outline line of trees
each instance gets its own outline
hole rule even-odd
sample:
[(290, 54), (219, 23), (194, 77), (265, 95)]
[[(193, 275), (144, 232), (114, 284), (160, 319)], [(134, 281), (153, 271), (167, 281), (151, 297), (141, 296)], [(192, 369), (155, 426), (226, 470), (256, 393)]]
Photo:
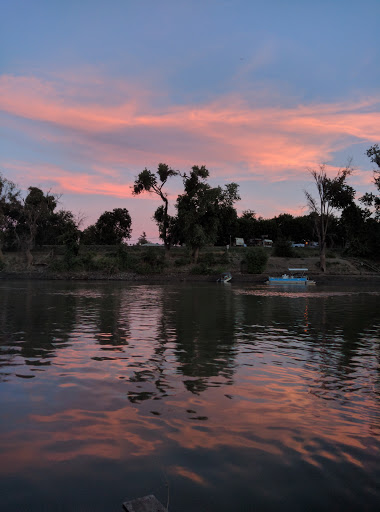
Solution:
[[(355, 190), (347, 182), (353, 171), (350, 164), (339, 171), (335, 177), (328, 177), (325, 165), (310, 170), (314, 192), (304, 191), (309, 211), (307, 215), (295, 217), (287, 213), (268, 219), (258, 218), (253, 210), (247, 210), (238, 216), (235, 206), (239, 199), (239, 185), (233, 182), (226, 185), (213, 187), (209, 183), (209, 170), (204, 166), (193, 166), (189, 174), (181, 173), (160, 162), (156, 172), (145, 169), (138, 174), (132, 186), (133, 194), (137, 196), (145, 192), (157, 195), (162, 202), (153, 215), (167, 254), (173, 244), (184, 244), (192, 250), (193, 262), (197, 262), (200, 249), (207, 245), (228, 245), (234, 237), (243, 238), (247, 241), (265, 236), (274, 240), (291, 240), (299, 242), (305, 240), (318, 240), (321, 270), (326, 271), (326, 246), (343, 246), (348, 253), (357, 256), (372, 256), (380, 253), (380, 194), (368, 193), (355, 202)], [(0, 261), (3, 257), (2, 250), (18, 249), (24, 252), (27, 266), (33, 265), (32, 249), (37, 245), (65, 245), (67, 250), (74, 255), (78, 254), (80, 244), (91, 245), (119, 245), (130, 241), (132, 230), (132, 220), (126, 207), (104, 212), (94, 224), (81, 231), (79, 220), (68, 210), (58, 209), (60, 197), (50, 191), (44, 192), (36, 187), (29, 187), (25, 198), (15, 184), (0, 174)], [(174, 204), (175, 215), (169, 215), (169, 199), (165, 187), (168, 180), (179, 176), (183, 183), (183, 193), (178, 195)], [(367, 155), (378, 168), (373, 171), (373, 182), (380, 193), (380, 150), (377, 144), (367, 150)], [(139, 240), (143, 243), (147, 236), (143, 233)]]

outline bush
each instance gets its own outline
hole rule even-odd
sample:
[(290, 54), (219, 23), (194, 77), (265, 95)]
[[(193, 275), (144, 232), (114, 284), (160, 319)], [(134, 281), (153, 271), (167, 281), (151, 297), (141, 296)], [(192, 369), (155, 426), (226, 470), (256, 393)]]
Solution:
[(201, 264), (194, 265), (191, 269), (190, 272), (191, 274), (200, 275), (207, 275), (213, 273), (213, 272), (208, 266), (203, 263), (199, 263)]
[(216, 260), (215, 255), (211, 252), (207, 252), (209, 253), (202, 254), (200, 258), (200, 263), (204, 264), (206, 266), (212, 266), (216, 264)]
[(164, 256), (158, 253), (153, 249), (149, 249), (141, 255), (141, 260), (135, 266), (135, 271), (140, 274), (146, 274), (161, 273), (165, 267), (165, 263)]
[[(114, 274), (118, 272), (119, 270), (118, 266), (117, 261), (116, 259), (108, 256), (103, 256), (92, 260), (91, 265), (93, 270), (96, 270), (104, 272), (108, 274)], [(88, 268), (85, 270), (89, 270)]]
[(265, 249), (261, 247), (256, 247), (247, 249), (245, 260), (246, 267), (247, 273), (254, 274), (260, 274), (264, 272), (268, 259), (268, 255)]
[(273, 255), (279, 257), (283, 257), (288, 258), (293, 257), (295, 256), (295, 252), (292, 247), (290, 241), (283, 239), (278, 239), (274, 245), (273, 250)]
[(224, 252), (219, 257), (217, 263), (222, 264), (227, 264), (229, 263), (231, 259), (229, 254), (228, 251), (226, 251)]
[(6, 265), (3, 259), (0, 259), (0, 271), (6, 270), (5, 269)]
[(134, 270), (138, 262), (136, 256), (127, 251), (121, 244), (118, 248), (117, 255), (118, 265), (121, 270)]
[(178, 258), (174, 260), (174, 264), (177, 266), (182, 266), (187, 265), (191, 263), (191, 258), (188, 256), (185, 256)]

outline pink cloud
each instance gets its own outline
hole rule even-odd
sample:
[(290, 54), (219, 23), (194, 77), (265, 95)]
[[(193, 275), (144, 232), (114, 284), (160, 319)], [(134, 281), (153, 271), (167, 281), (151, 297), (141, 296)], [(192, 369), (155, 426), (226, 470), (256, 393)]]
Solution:
[[(32, 165), (25, 162), (7, 162), (4, 167), (15, 170), (19, 175), (21, 184), (25, 186), (30, 186), (31, 177), (35, 183), (40, 183), (53, 182), (59, 190), (76, 194), (92, 194), (107, 195), (122, 198), (129, 198), (133, 197), (130, 183), (113, 183), (105, 180), (102, 175), (99, 176), (91, 174), (71, 172), (57, 166), (45, 164)], [(106, 176), (110, 174), (106, 168), (101, 173)]]
[[(137, 172), (147, 166), (154, 169), (158, 162), (164, 161), (176, 168), (187, 171), (194, 164), (206, 164), (216, 176), (239, 181), (258, 180), (275, 181), (305, 179), (307, 168), (329, 160), (335, 152), (345, 150), (354, 142), (370, 143), (380, 140), (380, 126), (379, 97), (343, 103), (300, 105), (290, 108), (253, 108), (239, 96), (231, 95), (203, 105), (157, 106), (156, 98), (160, 95), (133, 84), (103, 78), (93, 70), (82, 73), (63, 75), (46, 80), (32, 77), (6, 75), (0, 76), (0, 110), (11, 116), (14, 127), (19, 119), (19, 128), (49, 151), (53, 147), (69, 158), (71, 170), (55, 165), (24, 166), (24, 172), (44, 182), (53, 181), (63, 190), (78, 194), (99, 194), (125, 198), (131, 196), (130, 184)], [(371, 181), (367, 175), (356, 179), (363, 185)]]

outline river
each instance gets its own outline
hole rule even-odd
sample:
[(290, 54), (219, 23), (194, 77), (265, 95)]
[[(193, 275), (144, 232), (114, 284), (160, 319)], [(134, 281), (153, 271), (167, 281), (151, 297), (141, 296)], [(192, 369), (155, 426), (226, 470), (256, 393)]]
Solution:
[(378, 288), (322, 286), (286, 289), (253, 285), (204, 283), (145, 285), (117, 282), (0, 281), (0, 510), (117, 512), (123, 501), (153, 493), (172, 512), (286, 511), (380, 510), (380, 292)]

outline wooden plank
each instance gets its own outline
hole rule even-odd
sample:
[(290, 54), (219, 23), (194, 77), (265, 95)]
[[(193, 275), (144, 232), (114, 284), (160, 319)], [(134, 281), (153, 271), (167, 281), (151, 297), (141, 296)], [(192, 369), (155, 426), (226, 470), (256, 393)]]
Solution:
[(123, 505), (124, 509), (128, 512), (167, 512), (165, 507), (160, 503), (154, 495), (147, 495), (147, 496), (133, 500), (128, 502), (124, 502)]

